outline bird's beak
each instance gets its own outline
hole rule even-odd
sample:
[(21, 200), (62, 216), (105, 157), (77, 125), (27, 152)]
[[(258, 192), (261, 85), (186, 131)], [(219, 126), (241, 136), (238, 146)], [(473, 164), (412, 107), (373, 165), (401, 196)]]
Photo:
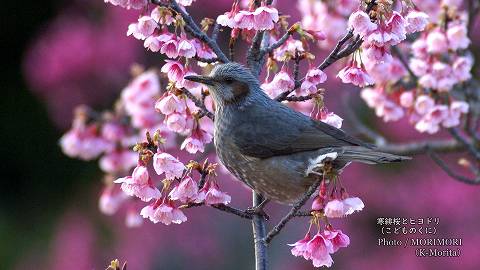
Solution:
[(184, 79), (189, 80), (195, 82), (201, 83), (207, 85), (213, 85), (214, 83), (213, 79), (212, 78), (208, 76), (196, 75), (188, 75), (190, 76), (185, 76)]

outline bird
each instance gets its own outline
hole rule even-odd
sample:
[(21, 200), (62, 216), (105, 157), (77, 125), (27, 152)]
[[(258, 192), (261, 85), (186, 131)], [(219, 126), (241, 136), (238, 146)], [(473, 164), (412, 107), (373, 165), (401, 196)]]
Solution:
[(309, 188), (323, 175), (322, 167), (326, 161), (331, 161), (330, 167), (340, 173), (351, 161), (372, 164), (399, 162), (410, 158), (377, 151), (373, 146), (351, 136), (342, 130), (298, 112), (282, 103), (272, 99), (263, 91), (258, 80), (247, 67), (235, 62), (217, 64), (208, 75), (191, 75), (183, 78), (207, 86), (215, 104), (214, 133), (214, 143), (217, 155), (222, 164), (237, 178), (268, 200), (272, 200), (281, 204), (292, 205), (301, 199)]

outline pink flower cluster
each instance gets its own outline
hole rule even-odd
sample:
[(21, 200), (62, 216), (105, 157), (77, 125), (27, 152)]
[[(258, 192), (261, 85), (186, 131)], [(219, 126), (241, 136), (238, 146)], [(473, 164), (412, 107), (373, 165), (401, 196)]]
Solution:
[(146, 0), (104, 0), (105, 3), (109, 3), (115, 6), (119, 6), (123, 8), (130, 9), (141, 9), (146, 7), (148, 3), (148, 1)]
[[(305, 237), (290, 246), (294, 246), (291, 251), (294, 256), (301, 256), (308, 260), (312, 260), (314, 267), (319, 267), (324, 266), (331, 267), (333, 263), (331, 255), (336, 252), (342, 247), (347, 247), (350, 243), (349, 237), (340, 230), (333, 229), (332, 225), (328, 223), (328, 218), (338, 218), (347, 216), (357, 211), (361, 211), (365, 206), (359, 197), (348, 197), (343, 186), (338, 194), (336, 187), (334, 183), (330, 195), (327, 199), (328, 190), (331, 183), (326, 184), (323, 180), (319, 189), (319, 195), (313, 200), (312, 207), (312, 212), (313, 216), (310, 227)], [(310, 232), (312, 225), (316, 225), (318, 228), (317, 234), (312, 237)], [(320, 219), (324, 218), (326, 224), (324, 231), (320, 229)]]
[[(140, 216), (146, 218), (155, 223), (160, 222), (167, 225), (173, 223), (177, 225), (188, 220), (182, 210), (182, 206), (175, 205), (176, 200), (181, 204), (198, 203), (209, 205), (230, 203), (231, 197), (227, 194), (219, 190), (218, 184), (209, 178), (200, 189), (197, 183), (191, 176), (191, 170), (187, 170), (184, 164), (170, 154), (159, 150), (153, 156), (152, 161), (154, 170), (158, 176), (164, 176), (162, 192), (159, 190), (150, 175), (145, 158), (140, 159), (139, 163), (130, 176), (119, 178), (113, 182), (121, 185), (120, 187), (123, 193), (131, 197), (135, 197), (144, 202), (154, 201), (141, 209)], [(103, 212), (112, 215), (126, 199), (118, 192), (115, 196), (110, 186), (102, 195), (100, 199), (99, 205)], [(127, 221), (134, 225), (138, 224), (137, 216), (133, 209), (127, 217)]]
[(75, 125), (71, 130), (64, 134), (60, 140), (60, 145), (63, 151), (67, 156), (79, 158), (83, 160), (91, 160), (96, 158), (113, 146), (101, 136), (96, 125)]
[(301, 256), (308, 260), (312, 260), (314, 267), (323, 267), (321, 266), (332, 267), (333, 261), (331, 255), (343, 247), (347, 247), (350, 243), (349, 237), (340, 230), (336, 230), (329, 226), (322, 232), (318, 232), (312, 237), (309, 231), (305, 237), (290, 246), (293, 246), (291, 253), (297, 257)]
[(388, 20), (377, 18), (376, 23), (373, 22), (368, 14), (363, 11), (359, 10), (350, 15), (348, 22), (349, 27), (353, 29), (353, 33), (358, 35), (364, 39), (362, 58), (365, 62), (365, 66), (358, 59), (354, 58), (351, 63), (339, 72), (338, 77), (345, 83), (350, 83), (362, 87), (376, 83), (382, 84), (389, 80), (397, 80), (405, 75), (405, 69), (401, 67), (401, 63), (390, 54), (389, 49), (390, 46), (397, 45), (405, 39), (407, 34), (421, 31), (426, 27), (428, 20), (428, 15), (422, 12), (411, 10), (404, 17), (399, 13), (394, 11), (390, 14), (385, 14)]
[[(187, 221), (187, 218), (181, 209), (181, 207), (175, 206), (174, 201), (177, 201), (184, 204), (193, 203), (203, 203), (207, 205), (222, 204), (229, 204), (232, 198), (227, 194), (219, 190), (218, 185), (212, 181), (207, 181), (201, 189), (199, 189), (198, 184), (193, 178), (186, 174), (179, 182), (179, 183), (170, 190), (169, 194), (162, 199), (158, 199), (151, 204), (146, 206), (141, 210), (140, 215), (145, 218), (147, 218), (154, 223), (160, 222), (166, 225), (173, 223), (178, 224)], [(170, 157), (165, 156), (166, 160), (160, 168), (159, 162), (154, 160), (154, 166), (157, 172), (164, 172), (165, 170), (166, 176), (168, 171), (175, 171), (181, 175), (183, 174), (183, 168), (177, 167), (178, 161), (174, 160)], [(162, 153), (158, 155), (163, 155), (166, 153)], [(181, 179), (177, 177), (176, 179)]]
[(279, 18), (278, 12), (276, 8), (265, 6), (263, 5), (259, 7), (252, 11), (240, 10), (236, 1), (235, 1), (232, 7), (231, 11), (225, 13), (217, 17), (217, 23), (220, 25), (236, 29), (255, 30), (270, 30), (274, 28), (276, 22), (278, 22)]
[(210, 143), (213, 138), (213, 126), (211, 121), (203, 118), (199, 119), (190, 112), (195, 106), (190, 99), (187, 99), (183, 96), (177, 96), (171, 93), (168, 93), (158, 100), (155, 107), (158, 111), (165, 115), (165, 122), (168, 128), (173, 131), (188, 136), (181, 145), (181, 149), (185, 149), (189, 153), (194, 154), (199, 151), (203, 153), (205, 145)]
[(448, 29), (446, 30), (440, 26), (430, 29), (429, 32), (423, 35), (412, 44), (412, 48), (413, 56), (410, 60), (409, 66), (415, 75), (419, 78), (418, 82), (422, 87), (443, 92), (448, 92), (457, 84), (471, 78), (470, 71), (473, 65), (473, 59), (469, 56), (463, 56), (458, 53), (458, 50), (466, 49), (471, 42), (467, 36), (466, 22), (460, 21), (453, 21), (448, 23)]
[(126, 111), (131, 118), (132, 126), (141, 129), (152, 129), (160, 122), (160, 118), (154, 108), (155, 100), (160, 96), (160, 83), (157, 75), (155, 71), (148, 71), (136, 77), (121, 93), (121, 99)]

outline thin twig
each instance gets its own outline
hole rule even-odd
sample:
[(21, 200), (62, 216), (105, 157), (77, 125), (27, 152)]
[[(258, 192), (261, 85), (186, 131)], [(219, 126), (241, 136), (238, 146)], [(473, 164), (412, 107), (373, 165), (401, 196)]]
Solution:
[[(242, 210), (223, 204), (215, 204), (213, 205), (208, 205), (211, 207), (221, 211), (233, 214), (242, 218), (249, 219), (251, 220), (253, 218), (253, 214), (248, 213)], [(191, 208), (205, 205), (205, 203), (189, 203), (183, 208)]]
[(215, 57), (216, 58), (203, 58), (196, 56), (192, 57), (197, 61), (209, 64), (217, 62), (219, 62), (219, 59)]
[(457, 173), (446, 164), (435, 152), (430, 149), (427, 149), (427, 153), (432, 160), (440, 167), (451, 177), (454, 179), (467, 184), (476, 185), (480, 184), (480, 175), (476, 174), (475, 178), (473, 179), (467, 177)]
[(295, 204), (291, 209), (287, 215), (283, 217), (280, 221), (268, 234), (265, 239), (265, 241), (267, 244), (271, 242), (273, 238), (281, 232), (281, 231), (292, 218), (297, 214), (304, 204), (308, 201), (312, 194), (316, 191), (322, 180), (322, 179), (319, 178), (310, 187), (304, 195), (301, 200), (296, 203)]
[(181, 88), (183, 89), (180, 89), (188, 98), (192, 100), (197, 107), (200, 108), (202, 114), (206, 116), (212, 120), (213, 122), (214, 118), (214, 114), (207, 109), (204, 103), (200, 100), (188, 90), (185, 88)]
[(466, 148), (474, 158), (478, 161), (480, 161), (480, 152), (473, 143), (466, 138), (462, 135), (460, 133), (457, 128), (450, 128), (448, 130), (452, 136), (453, 137), (463, 145), (466, 147)]
[(316, 95), (312, 94), (308, 94), (310, 95), (300, 96), (290, 96), (286, 97), (283, 99), (284, 101), (295, 102), (303, 102), (309, 100), (310, 100)]
[[(349, 40), (354, 36), (353, 29), (350, 29), (338, 42), (334, 48), (330, 53), (318, 67), (319, 69), (323, 70), (334, 63), (338, 60), (345, 57), (349, 55), (359, 48), (363, 42), (363, 41), (358, 35), (355, 40), (342, 50), (342, 48), (346, 43)], [(375, 0), (369, 2), (365, 11), (368, 14), (373, 8), (376, 4)]]
[(262, 48), (260, 52), (260, 57), (263, 57), (264, 55), (272, 52), (276, 49), (283, 45), (293, 33), (292, 33), (289, 31), (287, 31), (281, 38), (274, 43), (269, 46), (265, 48)]
[(407, 61), (402, 53), (397, 46), (392, 46), (391, 49), (393, 54), (396, 55), (399, 60), (407, 71), (414, 82), (416, 82), (418, 78), (417, 77), (413, 72), (410, 67)]

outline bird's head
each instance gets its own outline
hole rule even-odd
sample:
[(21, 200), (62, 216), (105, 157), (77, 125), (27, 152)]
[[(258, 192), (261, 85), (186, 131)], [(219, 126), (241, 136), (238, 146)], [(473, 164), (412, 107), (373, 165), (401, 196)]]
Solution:
[(184, 79), (204, 84), (208, 87), (217, 105), (222, 105), (240, 102), (260, 88), (258, 80), (250, 71), (250, 70), (240, 64), (231, 62), (225, 64), (217, 65), (208, 76), (195, 75), (193, 76), (185, 76)]

